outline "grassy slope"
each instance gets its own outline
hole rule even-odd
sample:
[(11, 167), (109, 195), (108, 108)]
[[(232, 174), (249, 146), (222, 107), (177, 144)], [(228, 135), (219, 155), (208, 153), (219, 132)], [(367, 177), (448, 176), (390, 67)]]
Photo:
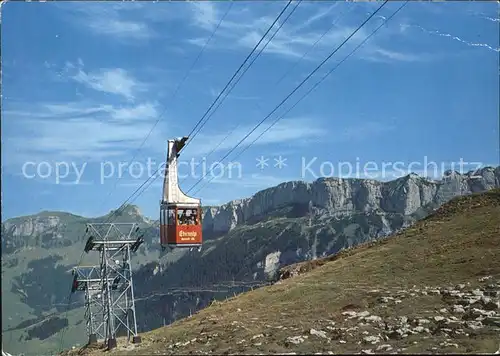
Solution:
[[(240, 295), (223, 303), (217, 303), (188, 318), (142, 335), (143, 344), (124, 348), (125, 340), (119, 340), (120, 347), (111, 353), (130, 354), (202, 353), (275, 353), (294, 352), (303, 353), (332, 351), (336, 353), (357, 352), (368, 349), (375, 350), (378, 345), (365, 344), (364, 336), (384, 334), (384, 323), (397, 324), (397, 317), (424, 318), (430, 320), (429, 329), (438, 330), (432, 317), (439, 315), (451, 316), (444, 308), (450, 308), (449, 301), (441, 295), (436, 295), (424, 291), (464, 283), (469, 290), (480, 286), (479, 277), (489, 275), (500, 287), (500, 189), (486, 193), (460, 197), (440, 208), (434, 215), (393, 237), (348, 250), (329, 258), (300, 264), (308, 272), (293, 278), (286, 279), (277, 284)], [(385, 340), (380, 343), (392, 345), (393, 350), (408, 352), (495, 352), (499, 346), (499, 327), (488, 326), (477, 330), (465, 329), (464, 334), (440, 332), (412, 335), (399, 340)], [(370, 323), (362, 324), (356, 319), (349, 319), (341, 313), (349, 309), (369, 312), (382, 318), (383, 322), (378, 326)], [(401, 303), (382, 303), (379, 298), (383, 295), (398, 298)], [(308, 336), (300, 344), (286, 343), (287, 337)], [(326, 338), (311, 334), (311, 329), (325, 331)], [(96, 353), (101, 352), (84, 348), (80, 353)], [(446, 341), (457, 346), (447, 346)]]

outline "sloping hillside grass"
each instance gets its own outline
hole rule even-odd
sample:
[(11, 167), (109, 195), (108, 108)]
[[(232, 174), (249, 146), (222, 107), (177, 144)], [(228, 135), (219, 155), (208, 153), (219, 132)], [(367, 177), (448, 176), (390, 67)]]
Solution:
[[(119, 340), (119, 347), (109, 353), (116, 354), (197, 354), (340, 353), (404, 352), (461, 353), (496, 352), (500, 346), (500, 189), (485, 193), (459, 197), (441, 207), (431, 216), (397, 235), (348, 250), (327, 258), (288, 267), (282, 271), (283, 279), (274, 285), (248, 292), (221, 303), (216, 303), (191, 317), (142, 335), (142, 345), (127, 345), (125, 340)], [(73, 351), (82, 354), (97, 354), (103, 351), (94, 347)]]

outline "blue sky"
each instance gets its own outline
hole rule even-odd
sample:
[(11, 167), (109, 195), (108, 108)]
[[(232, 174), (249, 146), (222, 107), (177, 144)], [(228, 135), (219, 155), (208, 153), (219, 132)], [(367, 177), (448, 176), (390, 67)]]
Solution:
[[(207, 206), (250, 196), (259, 190), (290, 180), (313, 180), (322, 175), (368, 177), (362, 166), (370, 161), (370, 177), (387, 180), (413, 172), (434, 176), (442, 171), (422, 172), (425, 158), (447, 169), (461, 159), (470, 163), (465, 170), (482, 165), (499, 165), (498, 58), (499, 37), (498, 6), (497, 2), (409, 3), (309, 95), (241, 155), (233, 158), (299, 99), (317, 81), (399, 7), (401, 2), (390, 2), (344, 46), (272, 116), (221, 163), (227, 167), (211, 180), (210, 165), (216, 163), (291, 92), (314, 68), (378, 7), (379, 3), (349, 2), (302, 2), (182, 154), (181, 181), (183, 190), (200, 197)], [(179, 85), (230, 4), (226, 2), (89, 2), (39, 3), (7, 2), (2, 9), (2, 169), (3, 219), (48, 210), (61, 210), (94, 217), (120, 206), (149, 176), (165, 161), (166, 140), (189, 133), (287, 2), (235, 2), (185, 81)], [(158, 178), (134, 201), (147, 216), (157, 217), (162, 181)], [(204, 159), (207, 167), (190, 168), (191, 162)], [(136, 151), (159, 117), (160, 119), (140, 151)], [(351, 171), (339, 171), (339, 163), (353, 166)], [(262, 156), (268, 165), (259, 168), (257, 158)], [(132, 171), (127, 173), (127, 162), (136, 161)], [(275, 166), (280, 155), (285, 166)], [(206, 179), (193, 187), (206, 172)]]

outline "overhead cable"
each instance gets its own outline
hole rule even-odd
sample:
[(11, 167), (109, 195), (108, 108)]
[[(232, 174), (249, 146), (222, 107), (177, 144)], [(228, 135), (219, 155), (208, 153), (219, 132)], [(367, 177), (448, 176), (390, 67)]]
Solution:
[(297, 4), (295, 6), (289, 13), (273, 34), (267, 41), (264, 46), (263, 46), (245, 69), (238, 78), (232, 85), (229, 90), (226, 91), (225, 95), (215, 108), (207, 118), (190, 139), (190, 140), (186, 146), (193, 141), (194, 137), (200, 132), (203, 127), (213, 115), (230, 93), (239, 82), (244, 75), (270, 43), (295, 11), (300, 4), (302, 0), (298, 0)]
[[(282, 119), (292, 110), (307, 96), (312, 92), (331, 74), (343, 63), (351, 56), (371, 38), (381, 28), (401, 10), (407, 5), (408, 1), (407, 0), (392, 14), (387, 18), (369, 35), (360, 43), (345, 57), (340, 61), (331, 69), (317, 82), (307, 91), (288, 109), (260, 134), (248, 145), (236, 155), (233, 159), (237, 158), (244, 152), (249, 148), (261, 137), (273, 127), (276, 123)], [(212, 176), (200, 189), (199, 189), (193, 194), (196, 194), (202, 190), (213, 178)]]
[(192, 134), (201, 123), (204, 119), (208, 113), (219, 99), (224, 92), (231, 83), (232, 81), (243, 67), (248, 60), (276, 23), (292, 2), (292, 0), (289, 0), (287, 4), (278, 15), (270, 26), (252, 50), (247, 56), (243, 62), (230, 79), (222, 90), (203, 115), (198, 121), (192, 130), (187, 136), (192, 138)]
[[(305, 78), (267, 115), (246, 135), (237, 143), (235, 147), (228, 152), (221, 160), (223, 160), (230, 154), (249, 136), (266, 120), (275, 112), (310, 78), (346, 43), (373, 17), (387, 4), (388, 0), (385, 0), (365, 21), (361, 24), (334, 50)], [(212, 170), (211, 168), (207, 173), (202, 176), (187, 192), (188, 193), (204, 179)]]

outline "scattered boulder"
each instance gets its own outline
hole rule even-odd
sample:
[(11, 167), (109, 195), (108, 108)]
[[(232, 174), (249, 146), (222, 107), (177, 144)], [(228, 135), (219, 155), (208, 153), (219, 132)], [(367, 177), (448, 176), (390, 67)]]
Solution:
[(364, 320), (368, 322), (373, 322), (378, 323), (382, 321), (382, 318), (379, 316), (374, 315), (370, 315), (364, 318)]
[(390, 351), (392, 350), (392, 346), (388, 344), (381, 344), (383, 345), (379, 345), (376, 350), (379, 351)]
[(363, 340), (366, 344), (367, 343), (375, 344), (380, 342), (380, 338), (377, 336), (370, 335), (372, 336), (367, 336), (363, 338)]
[(310, 329), (310, 334), (313, 335), (317, 336), (321, 338), (327, 339), (328, 338), (326, 334), (327, 333), (323, 331), (319, 331), (314, 329)]
[(306, 339), (308, 337), (300, 336), (295, 336), (291, 337), (288, 337), (285, 342), (287, 344), (295, 344), (295, 345), (303, 343)]

